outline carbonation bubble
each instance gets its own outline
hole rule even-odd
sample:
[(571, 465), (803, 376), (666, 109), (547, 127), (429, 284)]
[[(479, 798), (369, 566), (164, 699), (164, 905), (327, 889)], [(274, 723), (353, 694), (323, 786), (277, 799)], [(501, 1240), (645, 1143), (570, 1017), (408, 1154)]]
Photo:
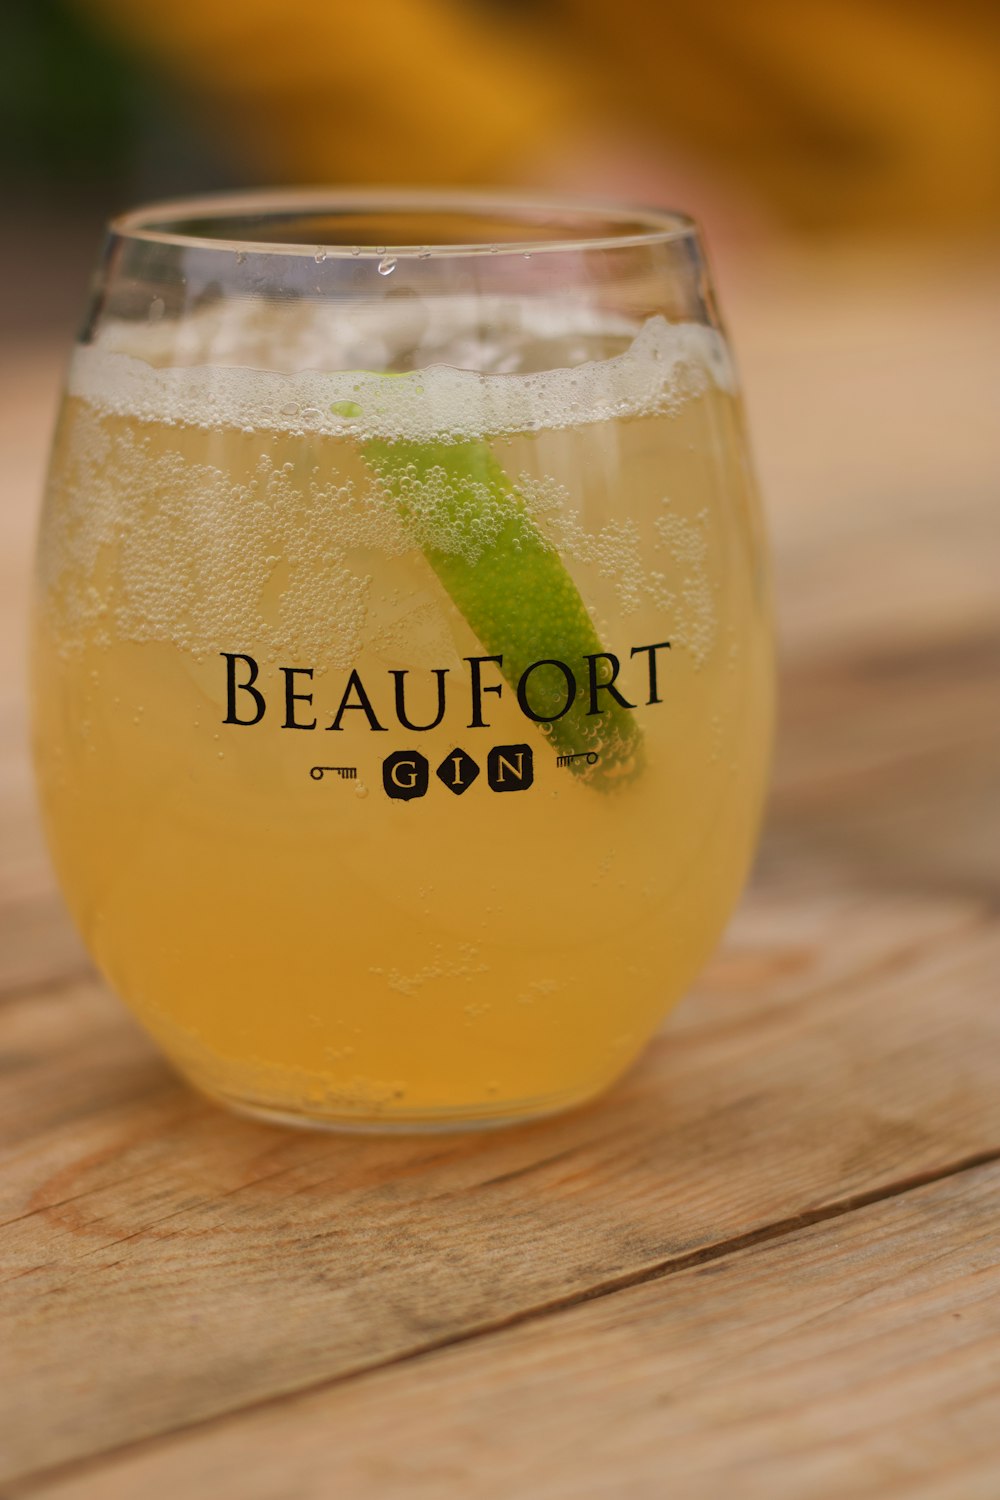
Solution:
[(378, 264), (377, 269), (379, 273), (384, 276), (390, 275), (395, 269), (397, 262), (395, 257), (388, 255), (384, 255)]

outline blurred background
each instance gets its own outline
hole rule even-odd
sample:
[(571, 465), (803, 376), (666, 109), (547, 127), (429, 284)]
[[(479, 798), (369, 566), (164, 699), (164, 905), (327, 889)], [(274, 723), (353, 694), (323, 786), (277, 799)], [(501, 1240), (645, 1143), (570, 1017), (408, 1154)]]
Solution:
[(840, 243), (894, 237), (902, 247), (974, 244), (1000, 228), (1000, 6), (976, 0), (759, 0), (743, 6), (720, 0), (319, 0), (174, 0), (163, 6), (127, 0), (6, 0), (0, 52), (0, 169), (5, 177), (5, 273), (0, 282), (8, 325), (61, 328), (77, 313), (83, 272), (107, 213), (151, 198), (257, 184), (523, 185), (686, 208), (700, 218), (725, 269), (768, 238)]
[[(914, 709), (923, 679), (877, 668), (875, 703), (902, 716), (829, 721), (837, 700), (786, 692), (775, 806), (795, 808), (796, 757), (837, 753), (849, 771), (901, 755), (918, 758), (903, 801), (859, 808), (847, 782), (819, 813), (832, 846), (876, 848), (864, 818), (880, 820), (879, 844), (901, 869), (996, 879), (995, 831), (947, 773), (947, 735), (997, 733), (1000, 458), (995, 412), (1000, 356), (1000, 6), (986, 0), (502, 0), (6, 0), (0, 25), (0, 173), (2, 177), (0, 412), (9, 500), (0, 509), (0, 745), (9, 903), (2, 908), (8, 980), (41, 932), (53, 955), (72, 942), (57, 905), (31, 807), (24, 743), (24, 631), (33, 529), (61, 376), (107, 214), (158, 197), (252, 185), (395, 184), (520, 186), (686, 209), (703, 222), (747, 391), (750, 419), (774, 545), (779, 626), (787, 681), (820, 681), (815, 664), (827, 658), (932, 663), (970, 683), (968, 724)], [(932, 851), (914, 807), (943, 804)], [(809, 701), (814, 718), (796, 738), (796, 706)], [(996, 756), (980, 773), (996, 789)]]

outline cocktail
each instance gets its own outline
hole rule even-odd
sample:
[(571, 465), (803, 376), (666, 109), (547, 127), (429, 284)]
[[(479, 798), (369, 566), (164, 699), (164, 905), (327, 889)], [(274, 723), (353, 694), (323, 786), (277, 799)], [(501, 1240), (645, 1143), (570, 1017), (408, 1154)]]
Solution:
[(513, 1122), (573, 1105), (601, 1091), (631, 1063), (714, 945), (746, 875), (758, 826), (772, 720), (772, 670), (763, 546), (732, 368), (694, 226), (680, 215), (445, 195), (274, 195), (167, 204), (116, 220), (69, 375), (41, 529), (34, 627), (34, 734), (43, 812), (63, 892), (99, 968), (180, 1070), (214, 1099), (270, 1118), (359, 1129), (411, 1129)]

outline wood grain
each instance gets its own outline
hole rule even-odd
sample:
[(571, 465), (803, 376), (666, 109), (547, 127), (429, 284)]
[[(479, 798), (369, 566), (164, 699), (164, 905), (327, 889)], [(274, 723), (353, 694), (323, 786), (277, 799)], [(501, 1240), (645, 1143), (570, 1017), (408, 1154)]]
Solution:
[[(0, 1383), (6, 1391), (4, 1478), (80, 1457), (415, 1352), (620, 1283), (692, 1253), (856, 1195), (889, 1191), (901, 1179), (948, 1171), (957, 1162), (1000, 1147), (1000, 1100), (994, 1075), (1000, 1032), (994, 977), (1000, 969), (1000, 932), (980, 928), (974, 911), (910, 909), (907, 938), (831, 984), (772, 1001), (766, 963), (730, 981), (718, 1004), (704, 991), (688, 1005), (699, 1017), (661, 1037), (626, 1083), (597, 1105), (570, 1117), (499, 1135), (404, 1141), (312, 1139), (230, 1119), (178, 1086), (95, 985), (7, 1002), (2, 1017), (7, 1052), (25, 1061), (7, 1080), (12, 1122), (24, 1138), (4, 1164)], [(850, 904), (843, 909), (843, 943), (850, 942)]]
[(674, 1495), (703, 1500), (734, 1493), (744, 1500), (881, 1500), (995, 1500), (1000, 1444), (996, 1415), (1000, 1389), (1000, 1167), (990, 1166), (653, 1280), (469, 1344), (423, 1356), (388, 1370), (237, 1416), (64, 1479), (13, 1487), (7, 1494), (46, 1500), (126, 1500), (183, 1494), (191, 1500), (238, 1492), (246, 1500), (325, 1500), (329, 1495), (415, 1500), (500, 1500), (528, 1494), (546, 1500)]
[(1000, 610), (995, 627), (948, 639), (916, 636), (905, 644), (818, 657), (806, 665), (786, 667), (778, 753), (768, 835), (767, 857), (777, 866), (801, 872), (815, 858), (846, 881), (880, 891), (906, 889), (982, 897), (995, 904), (1000, 886)]

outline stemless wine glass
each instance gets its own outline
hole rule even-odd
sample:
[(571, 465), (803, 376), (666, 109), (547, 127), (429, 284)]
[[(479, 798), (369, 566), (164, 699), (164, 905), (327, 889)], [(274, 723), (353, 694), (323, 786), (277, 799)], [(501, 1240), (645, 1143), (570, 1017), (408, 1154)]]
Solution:
[(744, 880), (759, 820), (772, 720), (772, 668), (762, 544), (733, 373), (694, 224), (677, 214), (458, 194), (242, 194), (127, 213), (112, 225), (59, 423), (40, 538), (34, 631), (34, 736), (44, 818), (63, 890), (96, 964), (179, 1069), (215, 1100), (270, 1119), (357, 1129), (408, 1129), (507, 1123), (566, 1108), (602, 1090), (631, 1062), (707, 956)]

